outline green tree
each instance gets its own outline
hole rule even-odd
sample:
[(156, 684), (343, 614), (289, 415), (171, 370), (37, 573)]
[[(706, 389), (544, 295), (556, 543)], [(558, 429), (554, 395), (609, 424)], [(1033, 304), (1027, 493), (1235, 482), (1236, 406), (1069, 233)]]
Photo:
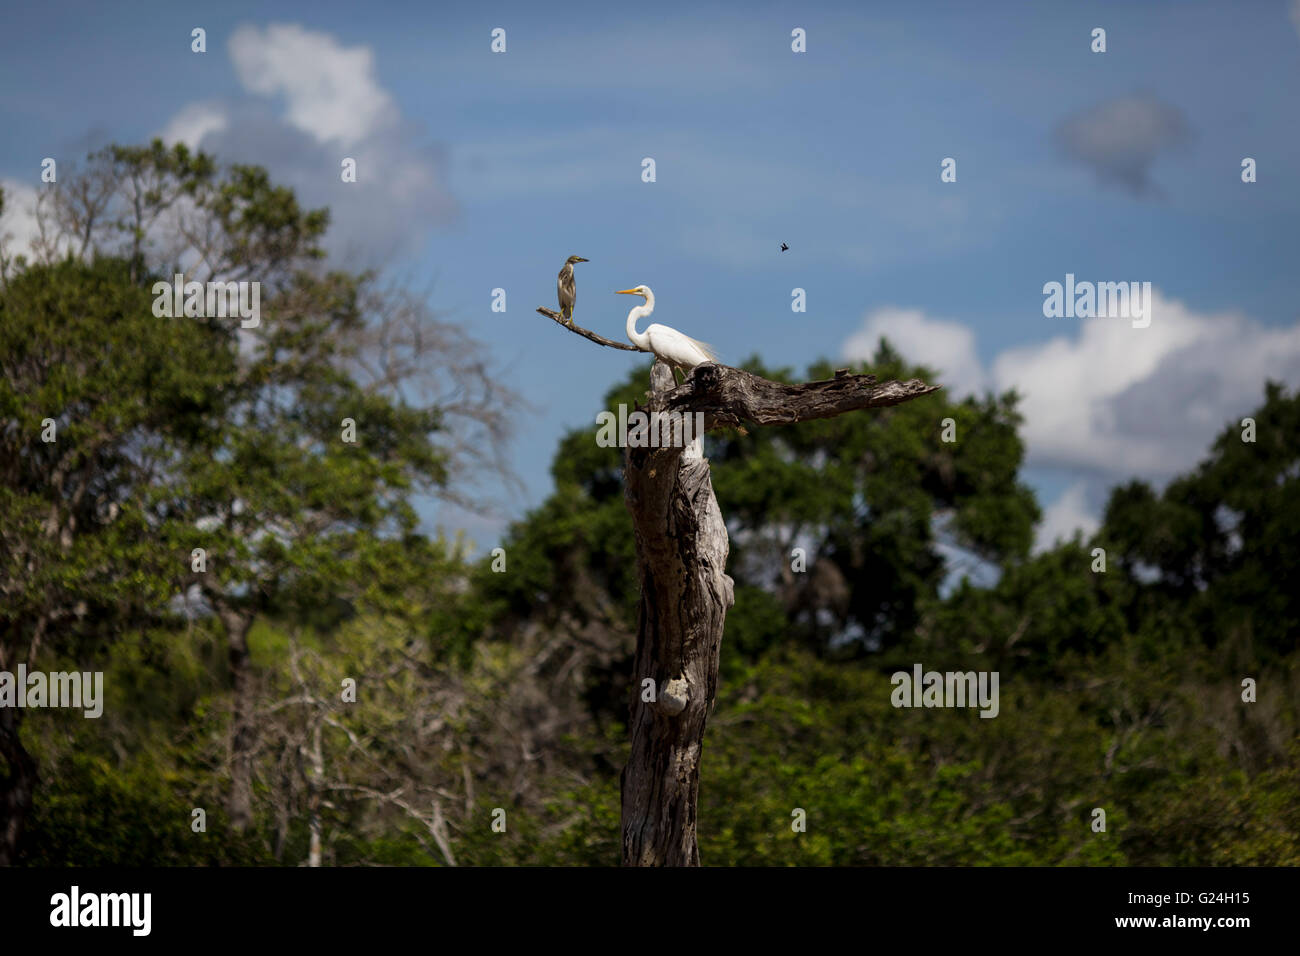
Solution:
[[(251, 824), (257, 683), (247, 637), (259, 616), (292, 615), (321, 629), (339, 625), (363, 604), (401, 595), (427, 552), (413, 505), (417, 496), (448, 491), (448, 472), (480, 457), (467, 426), (498, 442), (506, 430), (513, 394), (493, 382), (472, 341), (436, 319), (422, 302), (401, 290), (379, 286), (376, 276), (327, 269), (317, 243), (329, 223), (325, 210), (306, 211), (258, 166), (220, 167), (209, 157), (155, 142), (146, 147), (111, 147), (91, 156), (87, 169), (61, 179), (41, 211), (47, 228), (34, 265), (7, 263), (0, 403), (6, 455), (4, 576), (0, 582), (16, 599), (7, 608), (2, 660), (31, 659), (58, 620), (62, 654), (67, 617), (90, 617), (105, 641), (157, 620), (171, 597), (191, 595), (224, 626), (232, 697), (229, 819), (237, 830)], [(152, 310), (152, 286), (176, 272), (193, 281), (248, 281), (260, 287), (260, 322), (210, 316), (157, 317)], [(0, 739), (10, 751), (7, 806), (30, 803), (34, 774), (13, 726)], [(59, 445), (41, 443), (38, 426), (48, 416), (60, 426)], [(101, 527), (112, 540), (103, 552), (77, 542)], [(8, 854), (21, 828), (20, 812), (6, 810)], [(98, 612), (101, 592), (125, 611), (116, 621)]]
[(1253, 420), (1253, 441), (1247, 441), (1248, 429), (1238, 422), (1225, 427), (1213, 444), (1209, 457), (1192, 472), (1174, 479), (1159, 494), (1143, 481), (1131, 482), (1113, 491), (1095, 542), (1113, 551), (1118, 569), (1138, 583), (1138, 600), (1184, 608), (1188, 625), (1208, 646), (1231, 640), (1246, 650), (1248, 662), (1256, 652), (1272, 655), (1294, 652), (1300, 627), (1300, 456), (1295, 439), (1300, 433), (1300, 394), (1288, 394), (1279, 383), (1267, 383), (1264, 403), (1247, 417)]
[[(147, 292), (131, 282), (127, 262), (101, 258), (87, 265), (73, 260), (21, 270), (0, 289), (0, 579), (0, 670), (22, 661), (35, 668), (42, 655), (81, 657), (129, 623), (147, 624), (165, 613), (170, 567), (176, 561), (157, 542), (176, 532), (177, 518), (159, 506), (158, 492), (194, 434), (223, 413), (222, 384), (234, 366), (210, 329), (195, 323), (156, 323)], [(0, 707), (0, 752), (8, 767), (0, 792), (0, 860), (13, 859), (35, 783), (36, 767), (18, 735), (23, 710)]]

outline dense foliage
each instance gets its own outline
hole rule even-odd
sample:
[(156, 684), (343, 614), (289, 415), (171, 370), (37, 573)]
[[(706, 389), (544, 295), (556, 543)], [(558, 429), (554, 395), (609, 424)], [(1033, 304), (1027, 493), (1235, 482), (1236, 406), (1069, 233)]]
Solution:
[[(311, 267), (327, 216), (302, 210), (255, 169), (218, 170), (207, 158), (153, 148), (105, 154), (120, 182), (135, 174), (162, 213), (174, 201), (210, 217), (234, 268), (274, 278), (262, 335), (253, 343), (226, 324), (151, 316), (149, 286), (172, 262), (144, 239), (146, 224), (44, 262), (0, 264), (0, 666), (104, 671), (104, 717), (57, 709), (27, 712), (18, 732), (40, 775), (16, 859), (29, 864), (616, 864), (619, 857), (619, 791), (637, 603), (634, 545), (622, 495), (620, 451), (597, 446), (594, 426), (567, 433), (553, 458), (554, 493), (507, 531), (503, 557), (470, 558), (462, 544), (418, 532), (419, 496), (451, 487), (455, 427), (436, 402), (413, 403), (404, 384), (366, 375), (367, 278)], [(737, 603), (728, 616), (719, 698), (705, 739), (699, 824), (701, 858), (709, 865), (1300, 864), (1300, 395), (1261, 380), (1262, 405), (1234, 412), (1199, 466), (1160, 489), (1137, 480), (1114, 488), (1097, 534), (1031, 553), (1040, 508), (1019, 475), (1023, 459), (1015, 394), (950, 401), (940, 393), (901, 406), (794, 426), (727, 431), (705, 441), (729, 534)], [(996, 719), (969, 709), (896, 709), (890, 675), (920, 662), (927, 670), (998, 671), (1002, 698)], [(936, 377), (884, 343), (863, 370), (885, 378)], [(251, 770), (252, 820), (237, 826), (226, 810), (239, 760)], [(610, 388), (606, 409), (644, 397), (648, 367)], [(770, 369), (753, 359), (746, 367), (776, 380), (828, 377), (833, 368)], [(362, 443), (338, 441), (342, 418), (358, 422)], [(192, 548), (211, 554), (211, 571), (193, 571)], [(46, 417), (59, 423), (57, 444), (40, 439)], [(1244, 415), (1255, 419), (1255, 441), (1242, 441)], [(1093, 830), (1094, 808), (1106, 810), (1106, 832)], [(1256, 681), (1257, 699), (1243, 702), (1244, 679)], [(942, 440), (943, 420), (954, 420), (957, 441)], [(0, 755), (0, 784), (17, 771)]]

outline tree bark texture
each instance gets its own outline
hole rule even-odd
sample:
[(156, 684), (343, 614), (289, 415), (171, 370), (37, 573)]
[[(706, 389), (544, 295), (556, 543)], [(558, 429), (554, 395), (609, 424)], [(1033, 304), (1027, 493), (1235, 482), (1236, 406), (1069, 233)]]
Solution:
[[(696, 820), (700, 759), (706, 722), (715, 697), (725, 614), (734, 601), (732, 580), (725, 572), (729, 541), (712, 487), (708, 463), (695, 443), (689, 448), (628, 448), (625, 460), (625, 498), (633, 520), (641, 590), (631, 718), (632, 752), (622, 777), (623, 862), (627, 865), (699, 865)], [(672, 370), (659, 361), (653, 366), (650, 411), (659, 410), (673, 383)], [(655, 701), (644, 701), (641, 689), (646, 678), (653, 681)]]
[[(696, 826), (700, 765), (706, 723), (715, 701), (725, 615), (734, 602), (732, 579), (724, 572), (729, 549), (727, 530), (712, 488), (709, 466), (698, 439), (686, 448), (626, 448), (624, 469), (625, 499), (633, 523), (641, 593), (630, 718), (631, 752), (621, 778), (623, 864), (633, 866), (699, 866)], [(706, 428), (789, 423), (833, 416), (858, 409), (894, 405), (938, 390), (919, 381), (877, 383), (874, 376), (837, 371), (831, 380), (793, 385), (773, 382), (742, 370), (714, 363), (697, 366), (683, 385), (677, 386), (670, 368), (659, 360), (653, 366), (647, 412), (705, 413)], [(646, 680), (653, 683), (653, 701), (646, 687)]]

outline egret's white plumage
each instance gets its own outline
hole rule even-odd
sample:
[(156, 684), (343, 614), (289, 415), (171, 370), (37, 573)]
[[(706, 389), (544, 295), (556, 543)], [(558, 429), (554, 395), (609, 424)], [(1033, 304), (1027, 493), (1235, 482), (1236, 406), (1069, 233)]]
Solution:
[(642, 333), (637, 332), (636, 325), (639, 320), (652, 314), (654, 307), (654, 295), (648, 287), (642, 285), (626, 290), (619, 290), (618, 294), (640, 295), (645, 301), (644, 305), (631, 309), (627, 319), (627, 335), (632, 343), (653, 353), (668, 364), (680, 367), (685, 371), (705, 362), (717, 361), (717, 356), (709, 345), (696, 340), (673, 328), (660, 324), (652, 324)]

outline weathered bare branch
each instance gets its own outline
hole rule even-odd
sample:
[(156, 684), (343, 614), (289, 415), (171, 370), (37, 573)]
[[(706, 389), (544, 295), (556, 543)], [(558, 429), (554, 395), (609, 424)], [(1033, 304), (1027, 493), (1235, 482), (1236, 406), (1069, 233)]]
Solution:
[(704, 412), (707, 428), (732, 427), (745, 423), (764, 425), (785, 424), (830, 417), (861, 409), (896, 405), (939, 390), (943, 386), (930, 386), (920, 380), (877, 382), (877, 376), (853, 374), (847, 369), (837, 370), (833, 379), (797, 384), (785, 384), (771, 381), (744, 370), (715, 363), (697, 366), (684, 383), (667, 393), (663, 398), (665, 411)]
[(632, 345), (611, 340), (583, 328), (571, 324), (564, 319), (560, 313), (546, 308), (539, 307), (536, 311), (552, 319), (565, 328), (578, 334), (600, 345), (628, 351), (643, 352), (649, 351)]

